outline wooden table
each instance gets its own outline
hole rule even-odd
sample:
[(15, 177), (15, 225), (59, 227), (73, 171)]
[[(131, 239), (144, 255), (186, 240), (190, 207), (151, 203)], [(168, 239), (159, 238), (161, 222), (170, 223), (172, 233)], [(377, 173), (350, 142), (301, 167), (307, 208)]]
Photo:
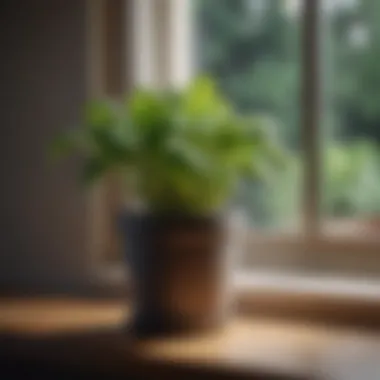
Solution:
[(215, 378), (246, 379), (315, 379), (338, 380), (380, 380), (380, 334), (375, 332), (300, 323), (253, 317), (237, 318), (222, 330), (197, 336), (146, 341), (136, 341), (124, 331), (127, 312), (120, 302), (64, 299), (5, 299), (0, 299), (0, 379), (3, 372), (27, 379), (48, 376), (53, 379), (62, 378), (82, 378), (99, 374), (108, 379), (119, 378), (160, 379), (170, 378), (189, 379)]

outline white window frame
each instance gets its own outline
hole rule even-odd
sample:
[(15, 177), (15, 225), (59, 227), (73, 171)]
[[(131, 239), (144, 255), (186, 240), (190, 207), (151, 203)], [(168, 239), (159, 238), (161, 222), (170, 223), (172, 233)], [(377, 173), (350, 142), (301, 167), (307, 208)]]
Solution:
[[(323, 235), (321, 227), (320, 206), (321, 191), (320, 180), (321, 176), (320, 121), (322, 98), (321, 64), (320, 49), (322, 41), (320, 36), (321, 14), (321, 0), (304, 0), (302, 16), (302, 42), (301, 81), (302, 85), (301, 110), (301, 132), (304, 155), (304, 163), (302, 213), (302, 229), (299, 235), (254, 236), (248, 240), (248, 249), (252, 254), (253, 261), (259, 256), (263, 263), (276, 262), (280, 263), (291, 272), (297, 272), (300, 268), (310, 270), (328, 269), (354, 276), (369, 273), (380, 272), (380, 240), (345, 236), (341, 238)], [(159, 87), (172, 86), (180, 86), (190, 79), (195, 72), (192, 59), (193, 45), (192, 38), (193, 34), (190, 8), (192, 0), (133, 0), (133, 26), (126, 33), (134, 37), (132, 53), (132, 70), (136, 85), (142, 85)], [(102, 196), (97, 193), (91, 201), (91, 207), (96, 216), (92, 216), (90, 229), (91, 257), (96, 259), (96, 272), (113, 278), (122, 276), (120, 266), (105, 269), (104, 262), (96, 253), (100, 247), (106, 244), (102, 231), (101, 214), (99, 210)], [(88, 0), (91, 5), (90, 35), (93, 41), (99, 40), (99, 29), (102, 5), (107, 0)], [(101, 70), (95, 62), (89, 82), (94, 88), (90, 94), (101, 94)], [(98, 45), (92, 43), (92, 56), (100, 55)], [(378, 262), (378, 267), (373, 265)]]

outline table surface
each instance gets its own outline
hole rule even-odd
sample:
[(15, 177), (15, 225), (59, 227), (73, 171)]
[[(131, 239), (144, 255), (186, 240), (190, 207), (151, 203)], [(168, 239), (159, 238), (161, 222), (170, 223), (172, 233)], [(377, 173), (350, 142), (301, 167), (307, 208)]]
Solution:
[(253, 317), (237, 317), (221, 330), (190, 337), (136, 341), (123, 330), (129, 312), (121, 302), (65, 299), (18, 299), (2, 298), (0, 302), (0, 357), (26, 360), (30, 362), (95, 371), (111, 374), (135, 374), (141, 378), (161, 378), (158, 374), (169, 376), (175, 370), (179, 374), (205, 375), (209, 378), (296, 379), (356, 380), (380, 380), (380, 337), (379, 332), (312, 324)]

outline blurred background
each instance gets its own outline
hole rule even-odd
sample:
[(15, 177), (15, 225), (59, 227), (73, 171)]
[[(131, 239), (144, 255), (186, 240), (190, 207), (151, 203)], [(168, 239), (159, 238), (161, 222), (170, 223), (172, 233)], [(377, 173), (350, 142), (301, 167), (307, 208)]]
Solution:
[[(283, 175), (276, 178), (274, 184), (268, 188), (248, 185), (243, 204), (249, 208), (249, 217), (254, 226), (277, 227), (289, 228), (300, 216), (303, 159), (301, 141), (300, 108), (303, 104), (300, 98), (302, 11), (300, 1), (257, 0), (243, 1), (229, 1), (207, 0), (197, 2), (195, 14), (198, 47), (196, 56), (199, 67), (217, 78), (224, 91), (240, 110), (266, 113), (276, 119), (280, 141), (292, 151), (292, 164)], [(350, 235), (356, 222), (360, 231), (360, 224), (370, 220), (376, 221), (379, 211), (379, 140), (379, 94), (377, 59), (379, 41), (377, 1), (367, 0), (341, 0), (337, 1), (322, 1), (323, 14), (319, 31), (321, 41), (319, 53), (322, 67), (321, 73), (323, 104), (320, 126), (322, 176), (321, 181), (321, 211), (324, 223), (334, 222), (332, 229)]]
[[(31, 1), (6, 0), (1, 3), (0, 24), (2, 103), (1, 169), (3, 174), (1, 193), (0, 285), (6, 291), (65, 291), (112, 289), (123, 279), (120, 246), (115, 232), (115, 220), (122, 198), (116, 182), (111, 178), (90, 192), (85, 193), (76, 180), (77, 158), (57, 166), (51, 164), (47, 156), (47, 146), (56, 133), (78, 124), (85, 99), (104, 95), (119, 97), (136, 85), (162, 86), (182, 83), (199, 73), (206, 73), (215, 78), (226, 97), (242, 112), (262, 113), (273, 119), (273, 134), (289, 152), (289, 164), (283, 172), (270, 179), (269, 184), (243, 183), (236, 197), (236, 207), (244, 210), (250, 231), (242, 265), (247, 273), (281, 274), (314, 276), (318, 275), (375, 281), (380, 273), (380, 239), (380, 68), (380, 3), (376, 0), (321, 0), (316, 39), (309, 35), (319, 67), (318, 79), (320, 102), (311, 106), (319, 112), (316, 132), (312, 138), (319, 149), (311, 153), (318, 165), (310, 166), (310, 145), (305, 144), (308, 126), (304, 121), (305, 104), (302, 93), (305, 84), (303, 50), (307, 45), (308, 33), (304, 27), (304, 2), (293, 0), (156, 0)], [(306, 181), (315, 183), (313, 213), (305, 216)], [(312, 235), (306, 230), (305, 218), (314, 219)]]

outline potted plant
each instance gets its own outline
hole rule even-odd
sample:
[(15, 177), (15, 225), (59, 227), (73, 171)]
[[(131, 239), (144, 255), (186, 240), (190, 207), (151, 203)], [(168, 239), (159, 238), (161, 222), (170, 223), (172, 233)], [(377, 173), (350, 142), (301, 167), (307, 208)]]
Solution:
[(263, 118), (238, 115), (218, 92), (213, 82), (207, 78), (199, 78), (182, 91), (136, 90), (126, 102), (95, 101), (89, 104), (86, 110), (84, 128), (61, 136), (54, 145), (60, 152), (79, 151), (84, 157), (82, 176), (85, 181), (91, 183), (111, 171), (116, 171), (124, 178), (128, 190), (132, 189), (138, 201), (122, 213), (122, 232), (125, 238), (126, 253), (134, 281), (135, 297), (135, 327), (138, 332), (152, 333), (191, 330), (218, 325), (224, 318), (228, 309), (228, 299), (224, 292), (229, 268), (227, 249), (228, 233), (227, 202), (233, 195), (238, 182), (246, 177), (262, 178), (268, 173), (268, 169), (279, 160), (279, 151), (275, 141), (268, 132), (268, 125)]

